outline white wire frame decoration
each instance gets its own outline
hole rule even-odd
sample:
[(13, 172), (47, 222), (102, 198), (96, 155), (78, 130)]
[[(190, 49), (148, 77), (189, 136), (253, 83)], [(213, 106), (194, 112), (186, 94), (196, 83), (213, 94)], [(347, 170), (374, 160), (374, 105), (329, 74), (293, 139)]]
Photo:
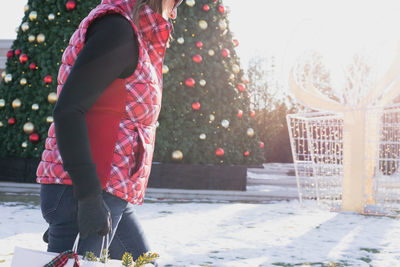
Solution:
[[(340, 211), (342, 203), (343, 183), (343, 164), (344, 160), (343, 137), (344, 120), (342, 114), (323, 112), (311, 112), (307, 113), (291, 114), (287, 115), (287, 121), (298, 189), (300, 204), (305, 199), (311, 199), (328, 206), (332, 211)], [(365, 132), (366, 144), (365, 155), (360, 155), (364, 160), (364, 209), (363, 214), (399, 216), (400, 212), (400, 104), (383, 107), (375, 107), (367, 108), (366, 115), (366, 129), (375, 130), (371, 127), (378, 127), (377, 135)], [(373, 167), (372, 176), (368, 177), (366, 169)]]

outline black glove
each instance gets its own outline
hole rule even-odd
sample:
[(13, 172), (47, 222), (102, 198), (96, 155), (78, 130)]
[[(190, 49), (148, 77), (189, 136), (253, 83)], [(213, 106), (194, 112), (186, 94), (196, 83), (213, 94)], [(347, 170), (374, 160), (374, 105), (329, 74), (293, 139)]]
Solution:
[(45, 243), (49, 243), (48, 236), (48, 234), (49, 228), (48, 228), (43, 235), (42, 238)]
[(78, 218), (77, 216), (79, 232), (82, 238), (85, 238), (92, 233), (97, 233), (102, 236), (106, 235), (111, 232), (112, 228), (112, 224), (111, 220), (110, 211), (108, 207), (104, 201), (102, 195), (101, 194), (93, 196), (78, 200)]

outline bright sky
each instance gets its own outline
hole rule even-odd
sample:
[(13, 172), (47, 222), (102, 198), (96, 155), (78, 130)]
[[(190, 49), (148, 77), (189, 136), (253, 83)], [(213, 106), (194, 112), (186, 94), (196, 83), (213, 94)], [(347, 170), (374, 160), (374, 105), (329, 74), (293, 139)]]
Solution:
[[(237, 51), (245, 68), (250, 57), (275, 55), (280, 73), (286, 73), (293, 61), (304, 49), (317, 46), (321, 52), (328, 54), (336, 61), (341, 61), (354, 51), (364, 51), (371, 54), (381, 55), (388, 60), (393, 56), (382, 54), (386, 52), (393, 52), (393, 43), (400, 38), (400, 2), (396, 0), (245, 0), (224, 0), (224, 4), (230, 8), (230, 28), (240, 43)], [(2, 0), (2, 7), (0, 11), (0, 39), (11, 39), (16, 37), (15, 28), (20, 24), (23, 14), (23, 7), (28, 0)], [(392, 45), (389, 49), (382, 49), (383, 45)], [(197, 4), (203, 1), (197, 0)]]

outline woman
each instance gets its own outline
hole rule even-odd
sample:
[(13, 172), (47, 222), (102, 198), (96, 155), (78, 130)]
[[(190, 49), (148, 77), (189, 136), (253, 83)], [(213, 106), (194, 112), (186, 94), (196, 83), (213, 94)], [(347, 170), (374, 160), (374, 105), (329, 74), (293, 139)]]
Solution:
[(169, 18), (176, 19), (177, 9), (182, 0), (104, 0), (80, 23), (62, 57), (62, 64), (59, 70), (57, 92), (59, 96), (58, 101), (53, 111), (54, 122), (49, 129), (44, 152), (37, 170), (37, 182), (41, 184), (41, 207), (43, 216), (49, 224), (48, 235), (48, 251), (59, 252), (71, 249), (79, 231), (81, 237), (78, 248), (78, 255), (90, 251), (99, 256), (104, 235), (110, 233), (111, 241), (109, 249), (111, 258), (120, 260), (124, 252), (131, 252), (135, 260), (150, 249), (134, 213), (134, 204), (142, 204), (151, 166), (154, 147), (156, 124), (160, 110), (162, 85), (162, 67), (165, 51), (172, 27)]

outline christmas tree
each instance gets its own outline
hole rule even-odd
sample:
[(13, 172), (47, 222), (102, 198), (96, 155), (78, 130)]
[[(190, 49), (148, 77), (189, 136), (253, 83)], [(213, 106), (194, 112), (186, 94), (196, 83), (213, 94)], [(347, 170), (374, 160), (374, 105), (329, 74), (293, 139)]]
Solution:
[[(234, 47), (240, 43), (234, 39), (230, 30), (226, 9), (220, 0), (205, 0), (201, 1), (185, 0), (178, 10), (178, 18), (173, 21), (174, 28), (173, 37), (165, 58), (162, 108), (159, 119), (154, 157), (154, 161), (200, 164), (258, 164), (264, 162), (262, 150), (264, 144), (260, 142), (254, 130), (254, 122), (255, 112), (249, 109), (249, 94), (246, 88), (247, 82)], [(48, 128), (53, 121), (52, 114), (57, 98), (57, 76), (62, 54), (71, 36), (81, 21), (101, 0), (29, 0), (16, 39), (7, 55), (6, 71), (2, 74), (3, 81), (0, 87), (0, 156), (6, 157), (13, 156), (25, 158), (40, 158), (45, 145)]]

